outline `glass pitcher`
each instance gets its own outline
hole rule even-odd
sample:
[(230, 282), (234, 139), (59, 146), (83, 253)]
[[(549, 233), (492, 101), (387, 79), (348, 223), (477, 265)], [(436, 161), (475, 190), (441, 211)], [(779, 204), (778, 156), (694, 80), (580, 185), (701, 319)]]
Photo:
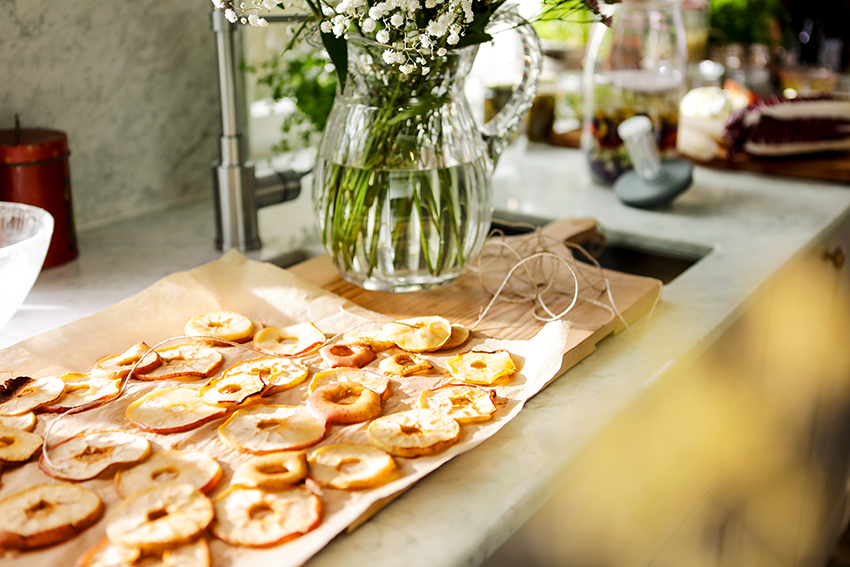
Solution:
[(586, 155), (592, 177), (600, 183), (611, 184), (631, 165), (626, 148), (617, 133), (618, 124), (635, 115), (647, 115), (652, 122), (661, 159), (675, 155), (679, 103), (686, 90), (687, 66), (687, 43), (679, 0), (624, 0), (612, 8), (610, 28), (597, 22), (591, 31), (584, 68), (585, 112), (582, 135), (582, 148)]
[(448, 51), (444, 57), (435, 58), (428, 73), (405, 75), (381, 57), (386, 46), (352, 35), (348, 39), (348, 77), (344, 91), (335, 101), (318, 150), (313, 185), (314, 206), (323, 243), (343, 279), (370, 290), (403, 291), (426, 289), (447, 283), (458, 277), (479, 252), (489, 229), (492, 211), (491, 174), (501, 153), (534, 98), (542, 57), (535, 31), (514, 12), (502, 11), (493, 17), (493, 24), (511, 24), (522, 36), (525, 62), (524, 78), (505, 106), (479, 130), (464, 94), (464, 82), (478, 50), (476, 45)]

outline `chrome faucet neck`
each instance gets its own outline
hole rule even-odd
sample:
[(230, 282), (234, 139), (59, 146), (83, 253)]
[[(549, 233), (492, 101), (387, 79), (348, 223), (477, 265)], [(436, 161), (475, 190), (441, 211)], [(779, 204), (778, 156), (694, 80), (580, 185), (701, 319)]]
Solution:
[[(259, 207), (296, 199), (300, 192), (300, 179), (307, 172), (276, 171), (270, 168), (258, 174), (250, 161), (246, 137), (247, 125), (247, 106), (244, 75), (240, 67), (243, 60), (242, 40), (240, 26), (228, 22), (222, 10), (212, 10), (211, 15), (212, 30), (216, 33), (222, 134), (220, 141), (220, 159), (212, 164), (215, 209), (216, 213), (216, 247), (220, 250), (238, 249), (242, 251), (256, 250), (261, 247), (257, 211)], [(287, 22), (303, 20), (303, 16), (276, 16), (267, 18), (271, 22)]]

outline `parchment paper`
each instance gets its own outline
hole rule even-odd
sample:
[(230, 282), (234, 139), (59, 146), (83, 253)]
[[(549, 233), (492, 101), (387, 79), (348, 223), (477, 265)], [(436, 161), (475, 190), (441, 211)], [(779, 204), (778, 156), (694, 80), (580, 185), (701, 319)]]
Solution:
[[(328, 337), (367, 321), (385, 321), (386, 317), (366, 310), (344, 299), (324, 291), (273, 265), (248, 260), (232, 251), (217, 261), (166, 277), (141, 293), (98, 313), (0, 351), (0, 369), (34, 377), (88, 371), (99, 358), (120, 353), (142, 340), (151, 345), (182, 333), (185, 322), (194, 315), (217, 310), (237, 311), (270, 327), (313, 321)], [(376, 489), (356, 491), (321, 489), (324, 516), (319, 528), (285, 545), (262, 550), (229, 546), (207, 534), (214, 566), (301, 565), (378, 501), (404, 489), (455, 456), (472, 449), (498, 431), (522, 409), (523, 403), (558, 375), (567, 343), (568, 323), (549, 323), (529, 341), (499, 341), (474, 334), (469, 342), (450, 352), (422, 355), (435, 366), (434, 371), (413, 377), (391, 377), (392, 396), (384, 405), (382, 415), (417, 407), (419, 392), (451, 381), (446, 360), (460, 351), (508, 349), (520, 370), (507, 386), (498, 386), (497, 394), (508, 401), (488, 423), (462, 425), (460, 442), (438, 456), (396, 460), (401, 473), (400, 479)], [(192, 381), (129, 382), (124, 395), (105, 406), (63, 418), (54, 428), (50, 444), (86, 431), (121, 429), (146, 437), (154, 450), (199, 450), (217, 459), (225, 474), (212, 497), (226, 488), (234, 470), (251, 457), (226, 448), (216, 435), (224, 417), (187, 432), (163, 435), (142, 432), (127, 422), (124, 413), (128, 404), (156, 387), (200, 387), (207, 379)], [(28, 567), (70, 565), (105, 535), (103, 519), (77, 537), (48, 549), (3, 555), (3, 564)], [(37, 484), (60, 482), (45, 475), (35, 462), (3, 470), (0, 499)], [(319, 446), (343, 442), (366, 442), (366, 423), (331, 427)], [(114, 488), (113, 475), (79, 483), (97, 493), (103, 500), (107, 513), (121, 501)], [(264, 399), (262, 403), (296, 405), (306, 400), (308, 379), (300, 386)], [(236, 362), (260, 355), (230, 346), (221, 350), (225, 358), (219, 372)], [(40, 413), (36, 432), (43, 436), (47, 425), (56, 415)], [(313, 372), (324, 369), (319, 356), (304, 360)], [(382, 352), (370, 366), (376, 367), (382, 358), (399, 351)]]

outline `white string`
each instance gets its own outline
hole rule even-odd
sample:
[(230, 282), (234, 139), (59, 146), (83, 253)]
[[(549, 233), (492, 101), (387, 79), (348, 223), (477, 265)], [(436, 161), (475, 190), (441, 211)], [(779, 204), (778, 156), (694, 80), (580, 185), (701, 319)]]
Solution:
[[(568, 241), (562, 241), (546, 233), (539, 227), (525, 223), (504, 222), (510, 227), (533, 229), (528, 235), (508, 237), (499, 229), (494, 230), (478, 257), (472, 271), (478, 273), (482, 289), (492, 296), (486, 307), (480, 312), (477, 320), (471, 328), (476, 330), (498, 299), (511, 303), (532, 302), (530, 314), (536, 321), (547, 322), (565, 319), (580, 301), (596, 306), (608, 312), (610, 316), (605, 322), (598, 324), (589, 324), (574, 320), (569, 321), (572, 326), (589, 330), (603, 328), (618, 319), (625, 330), (631, 333), (636, 333), (617, 306), (611, 287), (611, 282), (596, 258), (579, 245)], [(546, 294), (570, 298), (569, 305), (559, 313), (554, 313), (545, 299)], [(507, 266), (507, 270), (495, 292), (489, 290), (483, 274), (501, 273)], [(644, 328), (638, 335), (642, 335), (648, 327), (655, 309), (660, 300), (663, 287), (659, 281), (659, 288), (647, 316)], [(608, 303), (580, 295), (581, 289), (591, 290), (605, 295)], [(584, 255), (591, 264), (591, 269), (583, 262), (584, 268), (579, 270), (573, 250)], [(566, 266), (571, 276), (565, 279), (557, 277), (560, 266)], [(513, 287), (508, 286), (520, 268), (523, 278)], [(557, 254), (554, 249), (564, 247), (567, 255)], [(589, 278), (593, 272), (599, 277), (595, 282)], [(546, 258), (551, 259), (551, 270), (547, 269)], [(522, 286), (529, 286), (531, 291), (523, 292)], [(498, 250), (495, 254), (490, 250), (495, 246)]]
[[(61, 473), (62, 468), (56, 466), (49, 455), (51, 433), (55, 425), (65, 417), (107, 404), (121, 397), (125, 392), (127, 384), (141, 362), (152, 352), (171, 341), (184, 339), (197, 340), (209, 340), (215, 343), (224, 343), (228, 345), (257, 353), (266, 356), (270, 354), (250, 346), (214, 336), (207, 335), (197, 336), (180, 335), (171, 337), (160, 342), (149, 348), (133, 365), (128, 373), (122, 378), (117, 393), (110, 398), (95, 400), (69, 409), (65, 412), (60, 414), (47, 426), (42, 447), (42, 458), (49, 468)], [(334, 342), (346, 333), (350, 332), (362, 326), (375, 323), (386, 323), (386, 321), (365, 321), (335, 335), (305, 352), (294, 356), (278, 357), (293, 359), (303, 359), (314, 355), (323, 346)]]
[[(618, 318), (626, 331), (635, 333), (616, 305), (609, 280), (598, 261), (580, 245), (567, 241), (561, 241), (547, 234), (539, 227), (524, 223), (504, 223), (510, 226), (518, 228), (532, 228), (532, 232), (522, 238), (512, 237), (510, 244), (502, 231), (494, 230), (476, 260), (476, 265), (470, 270), (478, 273), (482, 288), (492, 297), (469, 330), (476, 330), (497, 300), (513, 303), (532, 302), (531, 316), (537, 321), (548, 322), (564, 319), (580, 301), (602, 308), (611, 315), (604, 323), (592, 325), (570, 320), (571, 326), (591, 330), (602, 328)], [(72, 408), (61, 414), (49, 424), (46, 430), (42, 447), (42, 458), (49, 468), (61, 472), (49, 457), (50, 437), (54, 426), (65, 417), (110, 403), (124, 394), (128, 383), (139, 365), (151, 352), (172, 341), (181, 339), (204, 340), (222, 343), (267, 356), (269, 354), (250, 346), (213, 336), (193, 336), (179, 335), (164, 340), (149, 348), (122, 379), (117, 394), (105, 400), (97, 400)], [(577, 261), (571, 252), (567, 258), (552, 251), (554, 247), (563, 246), (569, 251), (575, 250), (585, 255), (600, 278), (595, 282), (591, 282), (584, 270), (576, 270), (573, 265)], [(496, 266), (507, 256), (513, 257), (513, 261), (495, 292), (488, 291), (483, 274), (497, 272)], [(339, 333), (322, 343), (301, 354), (286, 358), (301, 359), (313, 356), (323, 346), (334, 342), (345, 334), (362, 326), (387, 321), (366, 321)], [(571, 298), (568, 306), (556, 314), (549, 306), (544, 297), (547, 293)], [(508, 288), (511, 279), (521, 267), (531, 292), (523, 293), (515, 287)], [(556, 287), (559, 281), (557, 277), (560, 265), (566, 267), (570, 272), (571, 292)], [(588, 288), (606, 295), (608, 303), (581, 296), (581, 279), (585, 281)], [(644, 329), (637, 335), (641, 335), (647, 330), (656, 307), (660, 301), (663, 286), (659, 283), (659, 290), (647, 315)], [(499, 251), (486, 266), (482, 265), (487, 249), (495, 245)], [(543, 259), (553, 260), (551, 271), (547, 271)], [(489, 330), (497, 330), (509, 327), (503, 326)], [(528, 265), (536, 260), (534, 267)], [(508, 291), (513, 297), (505, 295)]]

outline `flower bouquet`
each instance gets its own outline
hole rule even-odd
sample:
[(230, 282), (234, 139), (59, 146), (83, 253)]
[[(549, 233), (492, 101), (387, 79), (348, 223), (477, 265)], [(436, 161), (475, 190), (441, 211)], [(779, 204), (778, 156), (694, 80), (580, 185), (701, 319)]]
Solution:
[[(341, 88), (330, 114), (318, 152), (313, 189), (317, 219), (325, 247), (345, 280), (369, 289), (400, 291), (423, 289), (447, 283), (460, 275), (479, 250), (489, 229), (491, 210), (491, 174), (501, 152), (533, 101), (542, 58), (536, 34), (528, 21), (500, 0), (341, 0), (336, 4), (317, 0), (304, 0), (310, 15), (294, 33), (293, 41), (311, 32), (317, 32), (333, 64)], [(478, 45), (492, 39), (491, 31), (497, 26), (516, 29), (522, 39), (525, 67), (522, 81), (503, 109), (478, 130), (463, 92), (464, 80), (474, 60)], [(213, 0), (230, 21), (263, 27), (267, 24), (262, 14), (280, 5), (272, 0), (255, 0), (237, 5), (230, 0)], [(533, 19), (561, 19), (582, 13), (600, 17), (598, 0), (544, 0)]]

